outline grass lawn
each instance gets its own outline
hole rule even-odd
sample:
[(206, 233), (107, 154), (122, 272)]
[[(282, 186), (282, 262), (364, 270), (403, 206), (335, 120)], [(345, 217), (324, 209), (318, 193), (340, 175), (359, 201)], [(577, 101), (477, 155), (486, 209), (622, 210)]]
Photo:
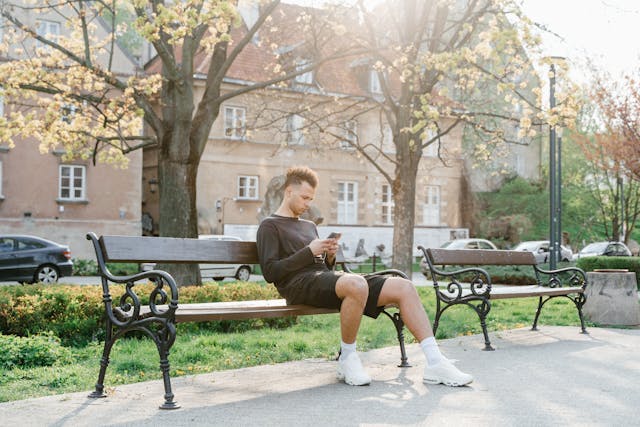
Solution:
[[(309, 358), (334, 358), (339, 345), (339, 317), (335, 315), (301, 316), (294, 325), (282, 329), (262, 328), (230, 333), (212, 332), (204, 328), (195, 328), (191, 325), (178, 325), (178, 335), (170, 355), (171, 377)], [(81, 348), (71, 348), (73, 361), (48, 367), (0, 369), (0, 402), (77, 391), (91, 391), (97, 378), (103, 343), (95, 342)], [(113, 348), (105, 382), (106, 388), (123, 384), (161, 378), (157, 350), (150, 339), (127, 338), (118, 341)], [(489, 331), (503, 330), (531, 326), (538, 298), (493, 301), (488, 323)], [(378, 320), (364, 318), (358, 338), (358, 348), (362, 351), (397, 345), (396, 333), (391, 322), (382, 314)], [(443, 316), (437, 334), (438, 339), (481, 333), (478, 316), (468, 307), (456, 307), (448, 310)], [(540, 325), (579, 325), (579, 319), (572, 301), (562, 298), (546, 304), (539, 321)], [(435, 298), (431, 288), (418, 288), (431, 319), (435, 310)], [(406, 332), (407, 343), (413, 343), (413, 337)]]

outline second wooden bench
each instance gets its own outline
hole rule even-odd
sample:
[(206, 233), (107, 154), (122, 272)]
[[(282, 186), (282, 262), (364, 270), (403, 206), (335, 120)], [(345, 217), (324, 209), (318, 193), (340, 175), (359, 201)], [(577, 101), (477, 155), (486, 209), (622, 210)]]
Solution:
[[(488, 336), (486, 320), (491, 308), (491, 300), (531, 297), (538, 297), (538, 305), (533, 322), (532, 330), (537, 330), (538, 321), (542, 308), (549, 300), (559, 297), (567, 298), (575, 304), (580, 320), (582, 333), (586, 333), (582, 309), (586, 300), (585, 291), (587, 284), (586, 276), (583, 270), (573, 267), (551, 270), (544, 270), (539, 267), (533, 253), (525, 251), (489, 250), (459, 250), (426, 248), (419, 246), (425, 257), (436, 294), (436, 311), (433, 324), (434, 333), (436, 332), (442, 315), (448, 308), (458, 305), (465, 305), (473, 309), (479, 317), (485, 341), (485, 350), (493, 350)], [(529, 266), (535, 274), (535, 282), (527, 285), (496, 286), (485, 269), (478, 267), (487, 265), (502, 266)], [(462, 268), (451, 270), (443, 268), (447, 266), (458, 266)]]

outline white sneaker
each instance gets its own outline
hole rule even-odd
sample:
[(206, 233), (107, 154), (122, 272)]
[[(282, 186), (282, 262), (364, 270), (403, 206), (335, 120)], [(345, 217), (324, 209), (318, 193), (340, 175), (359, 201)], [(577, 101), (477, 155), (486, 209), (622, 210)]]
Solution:
[(424, 374), (423, 379), (425, 383), (432, 384), (444, 384), (448, 386), (453, 386), (457, 387), (466, 385), (472, 382), (474, 378), (470, 375), (459, 371), (448, 359), (444, 358), (438, 364), (431, 366), (427, 365), (424, 370)]
[(338, 363), (337, 378), (344, 381), (347, 384), (357, 386), (369, 385), (371, 383), (371, 379), (364, 369), (357, 353), (353, 352), (343, 360), (339, 358)]

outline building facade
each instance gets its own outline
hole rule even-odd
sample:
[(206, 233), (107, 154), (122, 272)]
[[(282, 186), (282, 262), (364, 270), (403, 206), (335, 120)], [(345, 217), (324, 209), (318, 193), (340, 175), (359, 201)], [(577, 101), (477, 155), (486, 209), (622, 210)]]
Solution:
[[(42, 154), (39, 149), (40, 141), (35, 138), (14, 139), (15, 146), (11, 148), (6, 144), (0, 145), (0, 234), (27, 234), (34, 235), (69, 245), (73, 258), (94, 259), (95, 255), (92, 247), (85, 237), (87, 232), (92, 231), (101, 234), (139, 235), (141, 231), (142, 165), (142, 152), (132, 152), (129, 157), (128, 169), (119, 169), (110, 165), (98, 164), (94, 166), (92, 160), (64, 160), (64, 147)], [(22, 23), (36, 30), (38, 35), (55, 39), (61, 35), (68, 35), (68, 29), (62, 16), (53, 12), (38, 13), (37, 9), (25, 8), (15, 12)], [(134, 73), (137, 63), (122, 49), (117, 45), (112, 60), (112, 71), (123, 78)], [(20, 100), (2, 98), (0, 102), (0, 114), (9, 121), (13, 110), (24, 107)], [(22, 57), (27, 57), (43, 47), (33, 40), (31, 44), (19, 46), (23, 50)], [(105, 24), (99, 20), (95, 31), (99, 38), (104, 39), (110, 34)], [(73, 114), (82, 114), (68, 109), (61, 112), (60, 120), (73, 120)], [(5, 61), (21, 57), (17, 50), (18, 46), (12, 46), (8, 58), (1, 58)], [(2, 26), (6, 35), (9, 23), (4, 22)]]

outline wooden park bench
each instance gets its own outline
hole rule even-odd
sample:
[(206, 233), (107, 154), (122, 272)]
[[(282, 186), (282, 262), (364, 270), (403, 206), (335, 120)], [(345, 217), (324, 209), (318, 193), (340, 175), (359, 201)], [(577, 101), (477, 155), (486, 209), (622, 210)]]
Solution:
[[(493, 350), (487, 332), (486, 320), (491, 308), (491, 300), (515, 298), (538, 297), (538, 305), (531, 330), (537, 330), (537, 324), (542, 308), (549, 300), (559, 297), (569, 298), (574, 304), (580, 319), (582, 333), (587, 333), (583, 317), (582, 308), (586, 301), (585, 291), (587, 284), (586, 276), (583, 270), (573, 267), (551, 270), (544, 270), (539, 267), (533, 253), (528, 251), (427, 249), (419, 245), (418, 249), (423, 251), (434, 287), (437, 302), (433, 325), (434, 334), (436, 332), (442, 315), (448, 308), (458, 305), (465, 305), (473, 309), (479, 317), (485, 341), (485, 350)], [(479, 267), (488, 265), (503, 266), (530, 266), (535, 274), (535, 283), (526, 285), (495, 286), (486, 270)], [(457, 266), (462, 267), (454, 270), (444, 268), (447, 266)]]
[[(114, 276), (108, 269), (105, 263), (160, 263), (259, 264), (256, 242), (242, 241), (225, 241), (178, 238), (126, 236), (103, 236), (99, 238), (93, 233), (88, 233), (87, 237), (94, 245), (101, 278), (106, 315), (106, 335), (98, 379), (91, 397), (95, 398), (104, 397), (104, 381), (111, 350), (116, 340), (131, 331), (141, 331), (154, 340), (158, 349), (165, 392), (161, 409), (174, 409), (180, 407), (174, 400), (170, 379), (169, 351), (176, 339), (176, 324), (183, 322), (234, 320), (338, 313), (338, 310), (320, 308), (306, 305), (288, 305), (284, 299), (222, 302), (193, 303), (185, 304), (179, 302), (179, 288), (171, 274), (161, 270), (150, 270), (127, 276)], [(396, 307), (388, 306), (382, 312), (392, 321), (397, 333), (401, 355), (400, 367), (409, 366), (404, 345), (403, 323)], [(140, 281), (156, 285), (149, 295), (149, 305), (143, 305), (134, 285)], [(113, 299), (110, 289), (110, 283), (126, 284), (124, 294)], [(372, 274), (407, 277), (400, 270), (386, 270)], [(344, 270), (350, 272), (340, 251), (335, 263)]]

